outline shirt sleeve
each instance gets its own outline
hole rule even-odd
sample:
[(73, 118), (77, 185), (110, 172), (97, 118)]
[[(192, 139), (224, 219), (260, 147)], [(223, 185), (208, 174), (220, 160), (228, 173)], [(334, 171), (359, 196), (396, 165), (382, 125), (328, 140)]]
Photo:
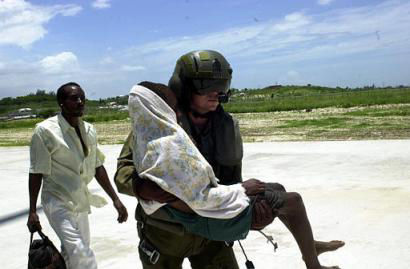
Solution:
[(30, 167), (29, 172), (32, 173), (37, 174), (50, 175), (51, 171), (51, 155), (46, 146), (41, 136), (37, 129), (33, 135), (31, 140), (30, 151)]
[(103, 152), (101, 151), (98, 143), (97, 134), (96, 128), (92, 125), (90, 125), (90, 135), (93, 142), (94, 142), (96, 154), (95, 159), (95, 168), (97, 168), (103, 165), (105, 160), (105, 156)]
[(100, 150), (98, 145), (97, 144), (96, 151), (96, 168), (97, 168), (103, 165), (105, 160), (105, 156), (103, 152)]

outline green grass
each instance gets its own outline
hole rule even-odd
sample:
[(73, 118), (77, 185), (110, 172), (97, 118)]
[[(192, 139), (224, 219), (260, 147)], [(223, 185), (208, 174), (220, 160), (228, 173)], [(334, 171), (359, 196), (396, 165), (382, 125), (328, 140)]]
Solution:
[(368, 129), (374, 127), (374, 125), (369, 123), (361, 123), (353, 125), (350, 127), (353, 129)]
[(345, 123), (351, 119), (347, 118), (330, 117), (328, 117), (330, 118), (315, 119), (293, 120), (289, 120), (285, 121), (285, 124), (280, 125), (275, 128), (302, 128), (315, 127), (338, 128), (342, 128), (348, 125)]
[(88, 113), (84, 116), (84, 120), (88, 122), (94, 123), (101, 122), (106, 122), (116, 120), (122, 120), (126, 119), (130, 116), (129, 115), (128, 111), (120, 111), (105, 109), (101, 110), (96, 110), (92, 112), (94, 113)]
[(266, 112), (301, 110), (322, 108), (329, 107), (337, 107), (346, 108), (360, 106), (365, 106), (391, 104), (395, 104), (410, 103), (410, 89), (407, 88), (403, 89), (380, 89), (368, 91), (352, 91), (354, 90), (339, 92), (330, 91), (332, 93), (323, 94), (295, 96), (295, 94), (289, 96), (275, 97), (271, 98), (268, 94), (259, 94), (264, 97), (254, 99), (250, 96), (232, 98), (230, 102), (224, 105), (225, 110), (232, 113)]
[(410, 116), (410, 106), (404, 106), (402, 107), (387, 110), (373, 109), (375, 108), (370, 109), (366, 109), (358, 111), (355, 111), (344, 113), (344, 115), (353, 116), (358, 116), (379, 117), (384, 117), (405, 116)]
[[(127, 111), (120, 111), (104, 109), (105, 110), (94, 110), (86, 114), (83, 118), (85, 121), (93, 123), (104, 122), (127, 119), (129, 115)], [(41, 118), (37, 118), (35, 119), (30, 119), (18, 120), (6, 121), (0, 122), (0, 129), (23, 128), (32, 128), (39, 122), (45, 120)]]
[(30, 144), (26, 141), (21, 140), (18, 140), (14, 141), (4, 141), (6, 142), (1, 141), (0, 143), (0, 147), (16, 147), (23, 146), (27, 146)]
[[(225, 110), (232, 113), (263, 112), (288, 111), (297, 110), (305, 110), (329, 107), (337, 107), (346, 108), (358, 106), (363, 106), (410, 103), (410, 88), (380, 88), (352, 89), (332, 88), (316, 86), (283, 86), (275, 89), (270, 88), (258, 89), (236, 90), (228, 103), (224, 105)], [(12, 98), (5, 98), (0, 101), (0, 116), (4, 116), (11, 112), (23, 107), (31, 107), (36, 114), (45, 116), (53, 111), (59, 110), (55, 101), (55, 96), (38, 96), (33, 95), (29, 96)], [(87, 112), (85, 118), (92, 122), (105, 122), (113, 120), (121, 120), (128, 117), (127, 112), (118, 111), (110, 109), (100, 109), (97, 107), (106, 105), (111, 101), (115, 101), (119, 104), (126, 104), (127, 98), (123, 97), (108, 98), (103, 100), (87, 100)], [(408, 110), (401, 113), (410, 114)]]
[(30, 128), (34, 127), (36, 123), (40, 122), (44, 119), (27, 119), (23, 120), (16, 120), (10, 121), (0, 122), (0, 129), (4, 129), (21, 128)]

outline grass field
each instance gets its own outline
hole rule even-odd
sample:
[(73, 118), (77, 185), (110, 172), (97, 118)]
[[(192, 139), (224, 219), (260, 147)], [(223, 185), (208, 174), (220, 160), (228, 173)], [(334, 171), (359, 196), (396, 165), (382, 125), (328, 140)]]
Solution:
[(235, 95), (228, 104), (224, 105), (225, 109), (232, 113), (263, 112), (288, 111), (299, 110), (306, 110), (330, 107), (335, 107), (346, 108), (360, 106), (366, 106), (390, 104), (397, 104), (410, 103), (410, 88), (389, 89), (359, 90), (342, 91), (330, 90), (324, 93), (321, 89), (306, 92), (306, 88), (300, 88), (299, 91), (288, 89), (287, 94), (280, 94), (275, 91), (257, 90), (247, 96), (243, 96)]
[[(245, 142), (288, 141), (359, 140), (384, 139), (410, 139), (410, 104), (390, 104), (361, 107), (339, 108), (334, 107), (315, 109), (307, 113), (305, 110), (255, 113), (234, 113), (233, 115), (239, 122), (241, 133)], [(105, 122), (94, 122), (99, 138), (99, 144), (113, 144), (122, 143), (130, 130), (129, 118), (124, 120), (113, 120)], [(28, 145), (34, 127), (25, 127), (0, 128), (0, 146), (19, 146)]]
[(278, 112), (252, 113), (245, 113), (235, 114), (235, 117), (239, 120), (242, 134), (246, 142), (283, 141), (288, 141), (343, 140), (394, 139), (410, 139), (410, 104), (403, 104), (399, 105), (381, 105), (365, 107), (337, 108), (331, 108), (315, 109), (310, 112), (300, 111)]
[[(225, 110), (233, 114), (239, 121), (242, 134), (245, 142), (266, 141), (334, 140), (358, 139), (410, 139), (410, 88), (391, 88), (375, 89), (371, 88), (350, 90), (338, 88), (330, 88), (314, 86), (282, 86), (284, 87), (238, 91), (234, 91), (229, 103), (223, 105)], [(110, 101), (115, 101), (119, 104), (124, 104), (128, 101), (126, 96), (98, 101), (87, 101), (87, 110), (84, 119), (94, 124), (99, 134), (99, 143), (104, 144), (111, 144), (122, 143), (130, 129), (130, 125), (127, 112), (108, 108), (98, 108)], [(43, 119), (31, 119), (27, 120), (0, 121), (0, 146), (13, 146), (28, 145), (35, 124)], [(36, 108), (48, 113), (57, 111), (56, 103), (53, 96), (39, 96), (32, 95), (15, 99), (9, 98), (0, 100), (2, 110), (17, 109), (16, 105), (25, 106), (31, 104)], [(36, 98), (42, 98), (41, 102), (35, 103)]]

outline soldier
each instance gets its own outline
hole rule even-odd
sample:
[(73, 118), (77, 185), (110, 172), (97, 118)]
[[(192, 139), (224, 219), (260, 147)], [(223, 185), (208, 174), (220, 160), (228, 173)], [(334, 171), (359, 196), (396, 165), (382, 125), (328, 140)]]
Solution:
[[(168, 85), (176, 95), (180, 108), (178, 115), (179, 123), (192, 138), (201, 153), (212, 167), (221, 184), (229, 185), (242, 182), (241, 172), (242, 152), (242, 143), (237, 122), (227, 113), (223, 109), (220, 103), (227, 101), (232, 72), (230, 65), (220, 53), (213, 51), (195, 51), (184, 55), (178, 60), (173, 74)], [(139, 204), (136, 211), (136, 217), (139, 223), (140, 249), (140, 258), (145, 268), (181, 268), (184, 258), (188, 258), (193, 268), (238, 268), (232, 248), (223, 242), (219, 241), (211, 241), (188, 232), (180, 225), (174, 222), (160, 209), (150, 215), (146, 215)], [(139, 183), (135, 188), (137, 195), (143, 199), (160, 201), (170, 204), (175, 204), (175, 197), (160, 192)], [(344, 242), (313, 242), (312, 236), (309, 247), (316, 250), (313, 256), (317, 259), (317, 253), (332, 250), (341, 246)], [(263, 216), (253, 228), (260, 228), (272, 221), (272, 216), (262, 206), (261, 210), (267, 214), (258, 214)], [(294, 201), (300, 200), (298, 195), (293, 195)], [(255, 181), (248, 182), (242, 184), (251, 184)], [(124, 150), (122, 156), (127, 155)], [(161, 255), (151, 255), (154, 253)], [(311, 264), (317, 261), (313, 260)]]

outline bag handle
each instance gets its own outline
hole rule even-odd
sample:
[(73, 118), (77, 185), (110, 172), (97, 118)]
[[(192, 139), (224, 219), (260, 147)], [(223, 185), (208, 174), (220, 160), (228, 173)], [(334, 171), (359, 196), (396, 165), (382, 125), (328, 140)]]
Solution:
[(49, 246), (55, 250), (58, 254), (58, 255), (63, 262), (62, 267), (63, 265), (63, 269), (66, 269), (66, 266), (64, 258), (62, 255), (54, 245), (49, 239), (41, 230), (36, 230), (38, 231), (31, 232), (30, 237), (30, 241), (29, 252), (33, 239), (33, 234), (37, 232), (40, 236), (46, 243)]
[(33, 236), (35, 232), (36, 233), (37, 232), (41, 238), (42, 239), (48, 243), (50, 242), (49, 238), (40, 230), (35, 230), (37, 231), (31, 232), (30, 239), (30, 247), (33, 240)]
[(30, 235), (30, 241), (29, 248), (31, 245), (33, 240), (33, 236), (34, 232), (31, 232)]

